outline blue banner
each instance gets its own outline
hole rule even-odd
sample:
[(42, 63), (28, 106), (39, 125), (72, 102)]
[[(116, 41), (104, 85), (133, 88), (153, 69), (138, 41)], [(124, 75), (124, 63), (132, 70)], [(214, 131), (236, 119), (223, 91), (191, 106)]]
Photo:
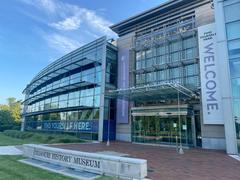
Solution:
[(53, 120), (49, 121), (42, 121), (41, 125), (41, 129), (44, 130), (61, 131), (78, 132), (92, 132), (97, 133), (98, 131), (98, 125), (99, 121), (97, 120), (74, 120), (60, 121), (56, 121)]

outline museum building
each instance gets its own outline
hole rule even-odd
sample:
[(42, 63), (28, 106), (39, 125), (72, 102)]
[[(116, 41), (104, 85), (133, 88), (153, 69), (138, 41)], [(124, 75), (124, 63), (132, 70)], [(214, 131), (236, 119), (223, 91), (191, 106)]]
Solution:
[(27, 86), (24, 91), (25, 95), (22, 126), (23, 130), (56, 131), (73, 133), (81, 138), (104, 141), (109, 139), (148, 144), (172, 145), (181, 144), (188, 147), (200, 147), (208, 149), (225, 149), (230, 154), (237, 154), (240, 147), (240, 112), (239, 89), (240, 36), (239, 32), (240, 22), (240, 16), (237, 11), (240, 7), (239, 0), (214, 1), (206, 0), (172, 0), (125, 20), (110, 27), (120, 37), (115, 41), (110, 41), (105, 37), (100, 38), (60, 58), (41, 71)]

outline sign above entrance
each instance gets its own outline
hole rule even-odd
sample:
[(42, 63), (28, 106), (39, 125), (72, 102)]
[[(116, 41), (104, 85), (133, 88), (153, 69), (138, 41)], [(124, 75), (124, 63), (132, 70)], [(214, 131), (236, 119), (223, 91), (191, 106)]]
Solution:
[(216, 56), (216, 40), (215, 23), (203, 26), (202, 26), (198, 28), (199, 51), (200, 61), (201, 88), (202, 103), (203, 115), (203, 123), (206, 124), (223, 124), (223, 118), (221, 96), (221, 89), (219, 81), (218, 62), (218, 60)]

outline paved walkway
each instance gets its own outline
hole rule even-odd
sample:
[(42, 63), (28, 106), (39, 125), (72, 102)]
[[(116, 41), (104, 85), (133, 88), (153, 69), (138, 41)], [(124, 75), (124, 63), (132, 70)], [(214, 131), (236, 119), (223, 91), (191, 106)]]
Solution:
[(19, 150), (19, 149), (14, 146), (0, 146), (0, 155), (21, 155), (22, 153), (23, 152)]
[(151, 146), (135, 144), (120, 142), (111, 142), (109, 147), (106, 146), (106, 143), (84, 144), (53, 145), (52, 146), (60, 148), (76, 150), (84, 151), (88, 152), (111, 151), (128, 154), (132, 157), (147, 159), (148, 161), (148, 178), (155, 180), (219, 180), (240, 180), (240, 162), (228, 156), (225, 152), (221, 151), (206, 150), (200, 149), (192, 149), (184, 150), (184, 155), (177, 154), (175, 149), (171, 148), (155, 146)]

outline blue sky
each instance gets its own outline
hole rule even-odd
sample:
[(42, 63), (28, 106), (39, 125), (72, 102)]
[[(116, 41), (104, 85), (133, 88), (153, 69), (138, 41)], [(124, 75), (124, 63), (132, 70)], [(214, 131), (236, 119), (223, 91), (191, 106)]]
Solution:
[(21, 92), (25, 87), (38, 72), (50, 63), (67, 53), (103, 35), (116, 38), (116, 35), (107, 27), (136, 14), (165, 2), (167, 0), (78, 0), (1, 0), (0, 3), (0, 103), (5, 103), (6, 97), (15, 97), (18, 99), (25, 99)]

